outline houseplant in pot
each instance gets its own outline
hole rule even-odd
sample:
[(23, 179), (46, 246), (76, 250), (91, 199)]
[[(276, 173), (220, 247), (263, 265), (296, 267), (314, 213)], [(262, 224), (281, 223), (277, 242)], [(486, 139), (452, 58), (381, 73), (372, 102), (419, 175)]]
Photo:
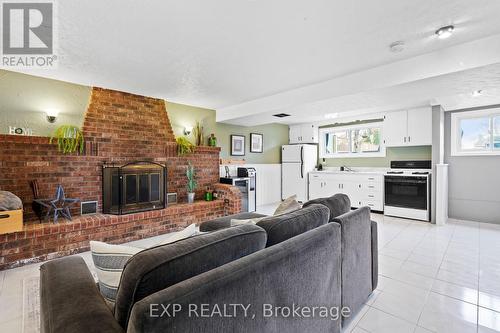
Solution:
[(71, 154), (77, 152), (80, 154), (83, 154), (84, 148), (84, 137), (82, 132), (79, 127), (71, 125), (63, 125), (56, 129), (49, 141), (50, 145), (55, 140), (58, 146), (58, 150), (64, 154)]
[(188, 203), (193, 203), (194, 201), (195, 195), (195, 191), (197, 186), (196, 177), (196, 173), (194, 167), (190, 162), (189, 164), (186, 171), (187, 183), (187, 189)]

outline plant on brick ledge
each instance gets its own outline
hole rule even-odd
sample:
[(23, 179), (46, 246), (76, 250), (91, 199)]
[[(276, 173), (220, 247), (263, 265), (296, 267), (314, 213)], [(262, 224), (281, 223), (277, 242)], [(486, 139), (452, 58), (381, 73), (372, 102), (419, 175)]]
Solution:
[(50, 139), (49, 143), (53, 144), (52, 143), (54, 139), (57, 140), (58, 150), (64, 154), (70, 154), (79, 151), (80, 154), (83, 153), (84, 147), (84, 137), (82, 132), (79, 127), (71, 125), (63, 125), (57, 128)]
[(190, 162), (189, 164), (186, 171), (186, 176), (188, 181), (187, 184), (188, 199), (188, 203), (192, 203), (194, 202), (195, 192), (197, 186), (196, 177), (196, 173), (194, 167)]
[(203, 145), (203, 127), (199, 121), (197, 121), (195, 126), (193, 129), (193, 134), (195, 138), (195, 142), (196, 146), (200, 146)]
[(193, 152), (194, 148), (194, 145), (185, 137), (178, 137), (177, 139), (176, 137), (177, 147), (177, 151), (179, 156), (180, 156)]

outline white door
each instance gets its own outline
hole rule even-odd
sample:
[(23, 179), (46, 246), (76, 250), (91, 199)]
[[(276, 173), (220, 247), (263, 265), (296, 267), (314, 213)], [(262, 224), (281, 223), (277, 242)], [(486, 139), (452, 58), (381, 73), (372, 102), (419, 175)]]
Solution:
[(318, 153), (317, 149), (318, 149), (317, 145), (303, 145), (303, 149), (300, 153), (302, 154), (302, 159), (304, 163), (304, 172), (307, 173), (314, 170), (317, 165), (318, 161)]
[(320, 175), (314, 174), (310, 174), (309, 177), (309, 200), (320, 198), (322, 197), (323, 193), (322, 194), (323, 189), (324, 181)]
[(322, 197), (326, 198), (338, 193), (342, 193), (341, 184), (341, 182), (333, 177), (328, 177), (325, 181), (325, 185), (323, 186)]
[(425, 108), (421, 108), (408, 110), (408, 134), (407, 143), (414, 146), (423, 145), (432, 145), (432, 107), (427, 107)]
[(301, 163), (292, 163), (282, 163), (282, 198), (283, 200), (291, 196), (296, 195), (298, 201), (306, 202), (307, 198), (307, 175), (302, 175), (301, 168)]
[(301, 143), (300, 136), (301, 138), (301, 126), (299, 125), (292, 125), (294, 126), (289, 126), (289, 142), (290, 144), (294, 144)]
[(360, 185), (358, 182), (352, 181), (343, 181), (341, 186), (342, 188), (342, 193), (343, 193), (348, 196), (351, 202), (351, 206), (354, 207), (360, 207), (361, 203), (360, 192)]
[(385, 145), (389, 147), (394, 146), (401, 146), (406, 145), (407, 137), (407, 110), (387, 113), (384, 120), (383, 125), (383, 133)]
[(291, 162), (301, 162), (302, 154), (302, 145), (285, 145), (283, 146), (282, 147), (282, 163)]
[(318, 143), (318, 127), (312, 124), (306, 124), (301, 126), (301, 142), (306, 143)]

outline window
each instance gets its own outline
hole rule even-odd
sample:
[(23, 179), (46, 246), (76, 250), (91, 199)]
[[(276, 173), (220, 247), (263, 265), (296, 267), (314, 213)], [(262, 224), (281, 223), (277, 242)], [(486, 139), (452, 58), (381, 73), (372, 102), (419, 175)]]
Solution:
[(336, 144), (335, 145), (335, 152), (338, 153), (348, 153), (350, 152), (349, 143), (349, 131), (341, 131), (335, 133)]
[(369, 153), (380, 152), (380, 127), (374, 127), (372, 128), (365, 128), (355, 129), (351, 131), (351, 140), (352, 146), (351, 151), (354, 153)]
[(500, 155), (500, 109), (485, 110), (455, 113), (451, 117), (451, 154), (454, 156), (479, 155)]
[(320, 158), (349, 157), (360, 157), (385, 156), (385, 148), (381, 143), (381, 122), (367, 124), (326, 128), (320, 128)]

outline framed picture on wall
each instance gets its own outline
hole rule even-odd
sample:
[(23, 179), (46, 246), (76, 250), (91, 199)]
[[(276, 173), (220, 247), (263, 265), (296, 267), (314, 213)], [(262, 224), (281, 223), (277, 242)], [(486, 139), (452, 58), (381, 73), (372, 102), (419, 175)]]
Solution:
[(231, 140), (231, 155), (234, 156), (244, 156), (245, 154), (245, 136), (241, 135), (232, 135), (230, 136)]
[(255, 153), (262, 153), (263, 151), (263, 134), (253, 133), (251, 133), (250, 136), (250, 152)]

